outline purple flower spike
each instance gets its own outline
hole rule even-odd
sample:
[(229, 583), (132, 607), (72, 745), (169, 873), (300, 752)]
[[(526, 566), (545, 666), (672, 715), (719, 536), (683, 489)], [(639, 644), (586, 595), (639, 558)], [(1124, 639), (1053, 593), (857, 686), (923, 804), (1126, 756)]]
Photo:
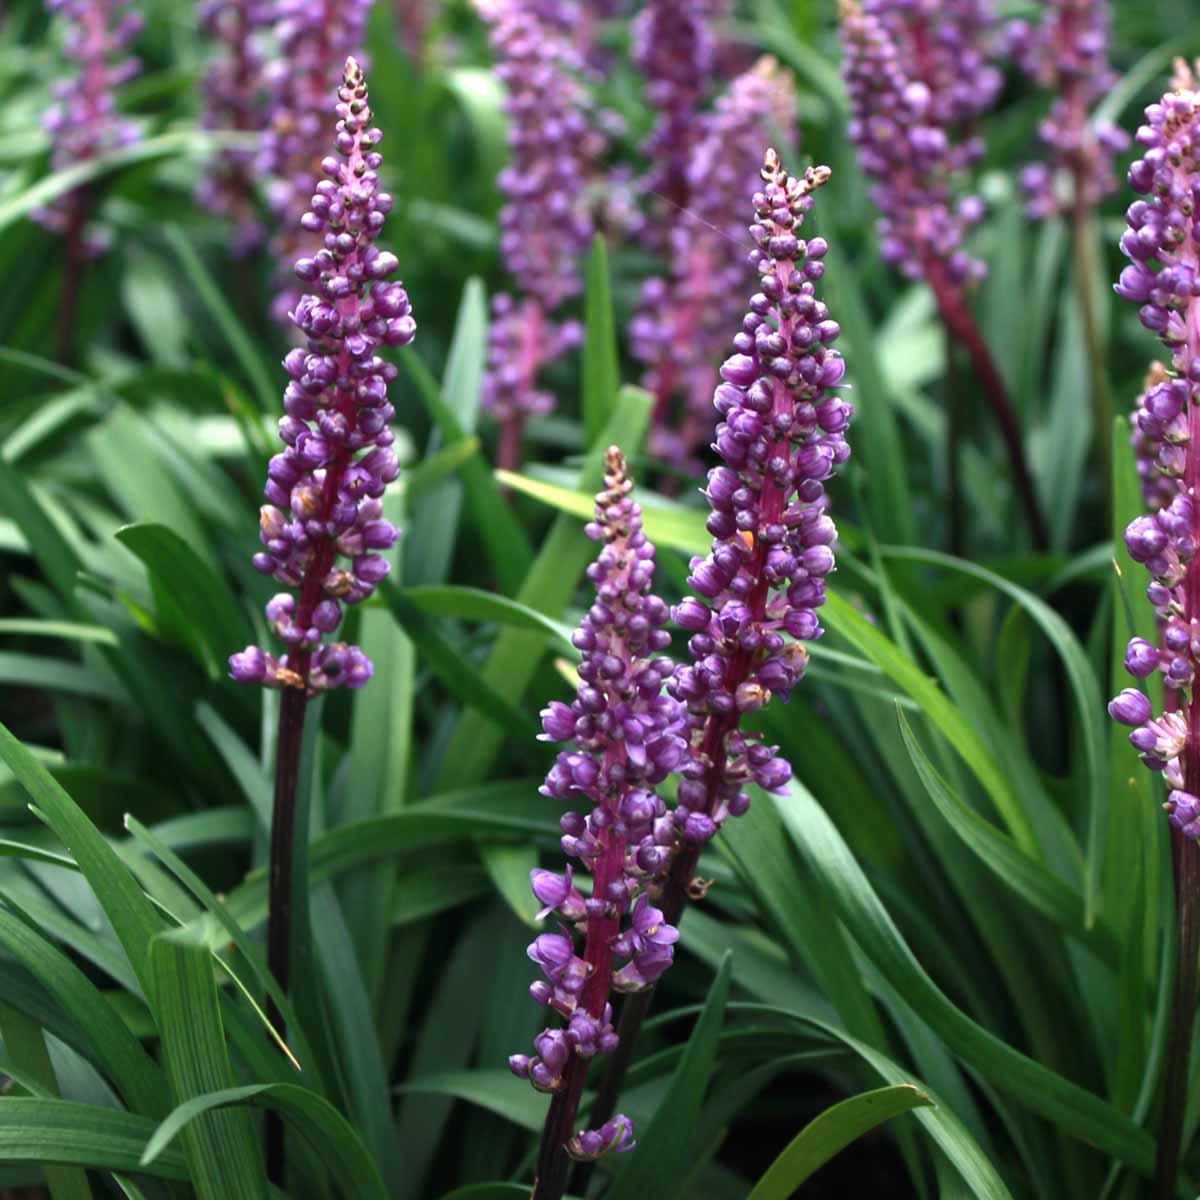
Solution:
[(1113, 719), (1134, 727), (1129, 738), (1150, 770), (1163, 771), (1174, 791), (1167, 808), (1174, 826), (1191, 838), (1200, 834), (1200, 827), (1182, 799), (1200, 791), (1200, 756), (1191, 742), (1193, 687), (1200, 650), (1200, 579), (1196, 578), (1200, 515), (1193, 497), (1200, 482), (1200, 456), (1193, 431), (1200, 394), (1200, 233), (1191, 214), (1200, 191), (1200, 91), (1191, 69), (1180, 60), (1170, 92), (1146, 109), (1146, 120), (1135, 135), (1142, 154), (1129, 168), (1128, 183), (1141, 196), (1127, 208), (1127, 227), (1119, 246), (1130, 262), (1115, 287), (1118, 294), (1138, 305), (1142, 323), (1158, 336), (1170, 354), (1169, 366), (1153, 364), (1135, 411), (1133, 437), (1148, 514), (1134, 518), (1124, 533), (1130, 556), (1145, 566), (1152, 579), (1146, 591), (1159, 619), (1160, 647), (1135, 637), (1127, 648), (1125, 664), (1137, 679), (1161, 669), (1170, 710), (1153, 720), (1149, 703), (1141, 693), (1127, 688), (1108, 706)]
[(648, 0), (632, 23), (632, 60), (646, 78), (645, 99), (658, 118), (643, 148), (646, 157), (653, 165), (643, 185), (676, 209), (688, 207), (691, 190), (689, 176), (691, 151), (700, 130), (698, 111), (706, 96), (714, 69), (715, 43), (711, 27), (713, 20), (725, 15), (730, 7), (730, 0)]
[(849, 133), (858, 150), (859, 163), (873, 183), (871, 197), (880, 214), (879, 227), (883, 258), (911, 278), (927, 277), (935, 264), (956, 284), (982, 277), (985, 266), (962, 249), (966, 230), (983, 216), (983, 203), (975, 196), (961, 194), (961, 179), (982, 154), (983, 140), (970, 132), (972, 123), (991, 106), (1001, 87), (1001, 75), (991, 63), (992, 16), (986, 0), (949, 0), (936, 4), (891, 0), (842, 0), (843, 71), (852, 109)]
[[(140, 63), (136, 58), (124, 56), (126, 48), (141, 28), (143, 18), (127, 0), (47, 0), (46, 7), (60, 18), (65, 34), (63, 54), (76, 70), (53, 84), (53, 101), (42, 122), (52, 141), (51, 168), (60, 171), (139, 140), (136, 124), (120, 117), (116, 109), (115, 90), (138, 73)], [(32, 215), (42, 226), (59, 234), (80, 236), (84, 252), (93, 256), (103, 250), (106, 240), (100, 230), (82, 230), (90, 208), (86, 192), (82, 189), (67, 193)]]
[(370, 0), (274, 0), (272, 6), (273, 30), (279, 54), (264, 67), (263, 80), (268, 96), (268, 120), (260, 156), (269, 180), (266, 196), (276, 230), (270, 245), (272, 261), (281, 267), (272, 311), (281, 320), (293, 310), (300, 292), (283, 265), (320, 249), (322, 229), (296, 218), (323, 173), (328, 96), (338, 85), (347, 56), (361, 54)]
[[(824, 602), (825, 578), (833, 568), (836, 531), (827, 514), (824, 482), (850, 454), (844, 433), (851, 411), (831, 389), (841, 376), (831, 345), (840, 332), (813, 288), (821, 273), (824, 243), (803, 241), (797, 234), (812, 201), (810, 193), (828, 178), (828, 168), (810, 168), (802, 182), (790, 177), (770, 150), (760, 171), (764, 189), (754, 196), (755, 222), (749, 229), (757, 247), (751, 258), (762, 288), (751, 299), (713, 399), (720, 416), (715, 447), (726, 463), (709, 473), (712, 549), (707, 558), (693, 560), (689, 584), (703, 600), (687, 599), (674, 611), (676, 621), (694, 633), (689, 645), (693, 662), (678, 669), (667, 688), (687, 708), (694, 755), (685, 766), (672, 821), (646, 837), (645, 850), (679, 843), (673, 852), (682, 865), (665, 867), (689, 876), (699, 851), (728, 816), (746, 811), (749, 781), (772, 792), (786, 787), (791, 769), (773, 747), (739, 730), (741, 714), (762, 707), (773, 694), (785, 700), (806, 669), (808, 655), (796, 637), (819, 637), (818, 609)], [(643, 973), (654, 964), (637, 962), (634, 970)]]
[(604, 138), (588, 124), (588, 98), (576, 76), (584, 64), (574, 38), (577, 13), (564, 13), (561, 3), (540, 3), (536, 0), (476, 0), (477, 10), (490, 27), (490, 41), (497, 59), (496, 74), (505, 87), (511, 161), (497, 179), (498, 190), (507, 199), (500, 215), (500, 255), (520, 294), (494, 297), (482, 402), (502, 426), (500, 465), (511, 469), (519, 465), (521, 427), (527, 417), (546, 413), (553, 407), (553, 395), (538, 387), (537, 378), (543, 367), (575, 346), (581, 338), (577, 323), (558, 320), (555, 310), (580, 291), (578, 263), (593, 230), (586, 194), (590, 165), (604, 150)]
[[(273, 16), (270, 0), (205, 0), (198, 10), (199, 25), (223, 50), (211, 63), (203, 83), (204, 109), (200, 123), (207, 129), (263, 133), (267, 120), (264, 73), (265, 61), (258, 37), (269, 27)], [(214, 166), (204, 174), (197, 191), (197, 201), (205, 208), (233, 220), (235, 228), (232, 246), (234, 257), (242, 257), (258, 248), (264, 233), (255, 213), (252, 198), (259, 154), (247, 148), (222, 149)]]
[[(1040, 23), (1014, 22), (1008, 29), (1009, 48), (1025, 72), (1055, 95), (1054, 103), (1038, 128), (1039, 138), (1049, 154), (1046, 162), (1028, 166), (1020, 176), (1029, 198), (1029, 215), (1040, 218), (1068, 212), (1077, 204), (1090, 209), (1117, 188), (1112, 165), (1113, 156), (1128, 147), (1128, 137), (1114, 124), (1089, 118), (1089, 110), (1110, 91), (1116, 77), (1107, 62), (1110, 22), (1107, 0), (1047, 0)], [(1067, 187), (1060, 185), (1068, 177), (1074, 181)]]
[(531, 890), (543, 906), (535, 918), (540, 920), (556, 910), (567, 920), (578, 920), (584, 916), (585, 910), (581, 894), (572, 885), (572, 869), (569, 863), (565, 875), (561, 876), (551, 872), (535, 868), (531, 873)]
[[(665, 232), (671, 273), (664, 278), (652, 278), (643, 285), (639, 306), (630, 325), (631, 350), (646, 368), (642, 383), (656, 398), (649, 447), (652, 454), (685, 468), (700, 470), (696, 452), (710, 437), (712, 395), (717, 382), (717, 365), (728, 346), (729, 329), (738, 321), (749, 276), (745, 256), (744, 221), (745, 181), (759, 169), (760, 147), (777, 139), (793, 141), (795, 96), (790, 74), (767, 56), (734, 80), (711, 111), (695, 116), (685, 175), (686, 189), (677, 207), (649, 227)], [(810, 250), (813, 260), (819, 258), (820, 247), (815, 238)]]
[[(548, 1122), (571, 1131), (589, 1058), (616, 1048), (609, 997), (617, 976), (624, 990), (648, 987), (670, 964), (678, 932), (642, 892), (648, 873), (638, 845), (666, 815), (666, 806), (653, 789), (685, 761), (684, 712), (662, 689), (675, 664), (661, 653), (669, 644), (667, 607), (653, 592), (654, 548), (643, 533), (641, 509), (630, 498), (632, 487), (621, 451), (612, 446), (606, 454), (604, 490), (596, 496), (595, 519), (585, 531), (603, 546), (587, 573), (597, 596), (572, 640), (582, 653), (576, 697), (570, 706), (556, 702), (543, 711), (544, 738), (573, 741), (573, 748), (560, 752), (543, 785), (543, 793), (591, 809), (566, 813), (561, 820), (564, 853), (582, 863), (592, 875), (591, 895), (586, 901), (574, 884), (571, 864), (563, 875), (540, 869), (531, 872), (531, 886), (545, 916), (553, 910), (583, 933), (583, 955), (577, 955), (569, 926), (561, 933), (540, 935), (526, 951), (546, 974), (533, 995), (568, 1021), (565, 1031), (548, 1028), (535, 1041), (536, 1057), (517, 1060), (535, 1088), (556, 1093)], [(587, 1153), (626, 1148), (629, 1132), (628, 1123), (605, 1130), (598, 1143), (591, 1133), (578, 1135)], [(542, 1144), (545, 1153), (560, 1152), (564, 1138)], [(542, 1040), (553, 1037), (554, 1053), (546, 1052)], [(614, 972), (614, 957), (630, 960)]]
[[(306, 339), (307, 349), (293, 349), (283, 361), (290, 380), (284, 394), (280, 435), (285, 450), (270, 461), (259, 535), (265, 551), (254, 557), (255, 567), (297, 592), (274, 596), (266, 610), (268, 625), (288, 648), (280, 658), (252, 647), (230, 658), (231, 676), (238, 681), (316, 690), (363, 686), (371, 676), (371, 664), (357, 647), (324, 639), (340, 624), (341, 604), (364, 601), (386, 572), (387, 561), (364, 550), (392, 544), (398, 534), (382, 517), (382, 495), (399, 474), (389, 422), (395, 416), (386, 391), (397, 370), (376, 353), (385, 346), (404, 346), (414, 338), (416, 326), (403, 285), (388, 279), (397, 267), (395, 256), (374, 246), (392, 199), (378, 188), (380, 130), (373, 128), (365, 81), (358, 63), (347, 58), (337, 103), (336, 156), (327, 157), (303, 224), (322, 235), (322, 248), (297, 263), (297, 275), (316, 290), (300, 298), (290, 319)], [(348, 568), (337, 565), (338, 555), (348, 560)]]

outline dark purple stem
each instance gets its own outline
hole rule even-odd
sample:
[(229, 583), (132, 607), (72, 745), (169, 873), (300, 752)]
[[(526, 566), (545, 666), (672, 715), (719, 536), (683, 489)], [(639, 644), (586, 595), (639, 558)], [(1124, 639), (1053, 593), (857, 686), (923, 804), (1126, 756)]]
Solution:
[(68, 225), (64, 235), (64, 248), (65, 258), (57, 330), (57, 358), (62, 365), (72, 364), (76, 315), (78, 308), (79, 296), (87, 266), (87, 255), (83, 232), (91, 205), (90, 189), (80, 188), (70, 197), (71, 210)]
[(515, 413), (504, 418), (500, 425), (500, 433), (497, 457), (497, 465), (503, 470), (514, 472), (520, 469), (521, 461), (521, 449), (523, 421), (521, 414)]
[(575, 1120), (587, 1073), (588, 1061), (575, 1054), (564, 1072), (562, 1086), (554, 1095), (544, 1124), (531, 1200), (561, 1200), (566, 1190), (571, 1161), (566, 1151), (566, 1147), (574, 1133)]
[[(288, 687), (283, 692), (279, 717), (269, 868), (268, 967), (284, 994), (289, 988), (293, 870), (296, 835), (295, 817), (299, 767), (307, 708), (306, 689)], [(267, 1117), (265, 1132), (268, 1177), (277, 1187), (284, 1188), (285, 1164), (283, 1126), (278, 1114), (271, 1112)], [(287, 1040), (286, 1024), (273, 999), (268, 998), (267, 1016), (280, 1039)]]
[[(1200, 843), (1173, 830), (1172, 834), (1177, 922), (1177, 950), (1170, 1033), (1167, 1046), (1167, 1065), (1155, 1169), (1154, 1200), (1173, 1200), (1181, 1154), (1191, 1047), (1197, 1000), (1197, 961), (1200, 950), (1200, 914), (1197, 903), (1200, 892)], [(1192, 771), (1186, 778), (1186, 787), (1200, 786), (1200, 772)], [(1194, 727), (1188, 736), (1194, 737), (1200, 720), (1193, 717), (1188, 723)], [(1200, 714), (1200, 704), (1192, 706), (1193, 713)]]

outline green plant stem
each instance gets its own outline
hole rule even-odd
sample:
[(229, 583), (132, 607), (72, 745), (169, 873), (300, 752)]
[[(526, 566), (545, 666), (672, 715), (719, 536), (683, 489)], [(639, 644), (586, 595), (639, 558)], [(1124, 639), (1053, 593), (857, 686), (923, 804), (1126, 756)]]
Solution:
[[(1187, 1097), (1190, 1053), (1197, 998), (1197, 961), (1200, 950), (1200, 843), (1173, 831), (1172, 835), (1177, 917), (1177, 949), (1171, 1023), (1166, 1057), (1167, 1061), (1155, 1172), (1154, 1200), (1170, 1200), (1174, 1195), (1182, 1148), (1182, 1137)], [(1192, 705), (1197, 717), (1188, 719), (1190, 725), (1200, 724), (1200, 705)], [(1189, 789), (1200, 783), (1189, 778), (1185, 783)]]
[(1088, 361), (1090, 388), (1096, 444), (1104, 480), (1111, 479), (1113, 404), (1108, 384), (1096, 310), (1093, 301), (1093, 277), (1089, 238), (1091, 211), (1087, 203), (1080, 169), (1076, 169), (1074, 180), (1074, 200), (1070, 219), (1074, 280)]
[[(268, 932), (268, 967), (282, 991), (287, 992), (290, 976), (293, 868), (296, 837), (296, 804), (299, 768), (307, 707), (307, 690), (303, 687), (284, 688), (280, 709), (276, 752), (275, 781), (270, 850)], [(267, 1167), (270, 1181), (280, 1188), (284, 1187), (285, 1161), (282, 1123), (277, 1114), (269, 1112), (265, 1128)], [(281, 1039), (287, 1040), (286, 1024), (273, 999), (268, 999), (268, 1018)]]

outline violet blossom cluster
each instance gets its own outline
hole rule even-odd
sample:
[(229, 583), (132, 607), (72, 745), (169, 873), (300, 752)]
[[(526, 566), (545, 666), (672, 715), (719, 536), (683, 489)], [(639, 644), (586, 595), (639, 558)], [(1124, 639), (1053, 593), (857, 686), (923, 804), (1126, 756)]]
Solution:
[(1169, 505), (1182, 488), (1182, 478), (1188, 433), (1186, 417), (1181, 413), (1165, 421), (1160, 414), (1173, 411), (1174, 403), (1169, 397), (1170, 376), (1161, 362), (1153, 362), (1149, 368), (1142, 390), (1135, 403), (1131, 420), (1131, 437), (1143, 500), (1147, 508), (1154, 512)]
[(1126, 650), (1125, 667), (1134, 678), (1142, 681), (1158, 670), (1180, 706), (1155, 718), (1147, 694), (1134, 687), (1125, 689), (1109, 703), (1109, 714), (1132, 729), (1130, 740), (1150, 769), (1163, 772), (1170, 791), (1166, 807), (1172, 825), (1188, 837), (1200, 837), (1200, 761), (1190, 729), (1196, 712), (1192, 692), (1200, 646), (1200, 564), (1195, 560), (1198, 536), (1195, 491), (1200, 481), (1200, 457), (1195, 428), (1200, 398), (1200, 223), (1196, 220), (1200, 192), (1200, 92), (1189, 72), (1178, 80), (1178, 89), (1146, 109), (1146, 121), (1135, 137), (1143, 152), (1127, 172), (1130, 185), (1142, 197), (1129, 206), (1121, 250), (1132, 261), (1121, 273), (1115, 291), (1139, 305), (1142, 325), (1157, 334), (1170, 353), (1170, 365), (1143, 396), (1138, 417), (1139, 430), (1160, 444), (1154, 463), (1165, 478), (1179, 481), (1172, 499), (1157, 511), (1133, 519), (1124, 534), (1131, 558), (1144, 565), (1152, 578), (1146, 593), (1160, 621), (1161, 646), (1134, 637)]
[[(643, 149), (651, 166), (643, 186), (677, 208), (688, 207), (690, 194), (688, 172), (692, 149), (700, 133), (700, 108), (706, 99), (712, 80), (716, 45), (711, 26), (713, 21), (727, 12), (730, 0), (648, 0), (632, 23), (632, 60), (646, 78), (645, 99), (657, 118)], [(663, 226), (651, 221), (649, 231)]]
[[(203, 79), (204, 110), (200, 122), (206, 129), (261, 133), (268, 118), (263, 96), (265, 60), (260, 41), (261, 35), (269, 28), (274, 14), (271, 0), (205, 0), (198, 10), (199, 25), (220, 48)], [(203, 176), (196, 193), (200, 205), (234, 221), (232, 250), (235, 257), (243, 257), (258, 247), (265, 235), (252, 202), (261, 151), (252, 147), (231, 147), (221, 150), (214, 167)]]
[[(632, 486), (620, 450), (612, 446), (606, 456), (604, 489), (596, 496), (595, 519), (585, 531), (603, 547), (587, 572), (597, 596), (572, 639), (582, 655), (577, 693), (571, 705), (555, 701), (542, 711), (543, 740), (575, 744), (558, 755), (541, 792), (591, 809), (566, 813), (561, 820), (563, 851), (593, 876), (587, 898), (574, 883), (572, 865), (561, 875), (538, 869), (531, 873), (532, 892), (543, 906), (539, 917), (558, 914), (561, 932), (540, 934), (527, 952), (545, 975), (529, 989), (536, 1000), (561, 1016), (566, 1024), (545, 1029), (534, 1039), (535, 1056), (512, 1055), (509, 1069), (543, 1091), (577, 1097), (589, 1059), (616, 1048), (609, 991), (630, 992), (650, 987), (671, 964), (678, 932), (652, 903), (644, 887), (663, 868), (674, 821), (655, 789), (685, 760), (684, 709), (662, 689), (675, 664), (661, 653), (669, 646), (668, 606), (653, 592), (654, 548), (643, 533), (640, 507), (630, 497)], [(577, 1135), (569, 1147), (576, 1158), (594, 1158), (599, 1153), (632, 1148), (630, 1122), (621, 1116), (601, 1129)], [(579, 954), (571, 926), (585, 935)]]
[[(379, 188), (381, 131), (372, 126), (366, 85), (359, 63), (349, 57), (338, 93), (335, 155), (320, 162), (323, 176), (299, 224), (320, 246), (315, 255), (297, 260), (295, 274), (315, 292), (302, 296), (290, 318), (308, 345), (288, 352), (283, 364), (289, 376), (279, 434), (285, 450), (271, 458), (259, 526), (263, 551), (254, 556), (254, 567), (298, 592), (277, 594), (265, 607), (270, 630), (288, 646), (280, 658), (254, 645), (230, 657), (231, 676), (237, 681), (314, 690), (365, 684), (372, 667), (358, 647), (326, 640), (340, 625), (343, 604), (363, 601), (388, 572), (388, 561), (377, 552), (393, 546), (400, 532), (382, 516), (382, 495), (399, 471), (389, 423), (395, 415), (386, 390), (397, 369), (377, 355), (382, 346), (400, 347), (412, 342), (416, 328), (404, 286), (388, 279), (398, 265), (395, 256), (374, 246), (393, 199)], [(349, 561), (348, 567), (337, 566), (338, 555)]]
[[(1021, 182), (1027, 194), (1029, 215), (1040, 218), (1068, 212), (1076, 202), (1090, 208), (1116, 189), (1112, 158), (1128, 146), (1128, 137), (1115, 123), (1093, 119), (1089, 110), (1110, 91), (1116, 79), (1108, 61), (1110, 17), (1107, 0), (1046, 0), (1043, 19), (1035, 25), (1020, 20), (1009, 27), (1009, 48), (1025, 72), (1056, 97), (1038, 128), (1039, 139), (1048, 151), (1048, 161), (1029, 165), (1021, 173)], [(1075, 182), (1064, 188), (1059, 181), (1069, 176)]]
[[(520, 424), (528, 417), (549, 412), (554, 398), (537, 381), (540, 370), (581, 341), (579, 322), (558, 320), (556, 310), (580, 291), (579, 260), (593, 231), (587, 193), (589, 164), (604, 151), (604, 139), (587, 121), (589, 101), (577, 75), (585, 66), (568, 21), (551, 19), (563, 6), (540, 0), (476, 0), (477, 10), (490, 27), (490, 43), (497, 59), (496, 74), (505, 87), (510, 161), (496, 181), (506, 200), (500, 215), (500, 257), (516, 285), (516, 292), (494, 297), (482, 403), (519, 440)], [(516, 466), (511, 443), (506, 466)]]
[(971, 131), (972, 123), (993, 104), (1003, 81), (991, 61), (992, 13), (986, 0), (862, 0), (842, 0), (843, 73), (851, 104), (849, 134), (858, 149), (859, 163), (872, 182), (871, 199), (880, 213), (881, 256), (909, 278), (927, 278), (931, 271), (945, 271), (955, 284), (982, 277), (986, 268), (964, 250), (965, 232), (983, 216), (983, 203), (976, 195), (962, 194), (964, 175), (983, 153), (983, 140)]
[(712, 395), (717, 382), (717, 367), (728, 344), (728, 331), (740, 318), (748, 275), (744, 224), (745, 180), (754, 176), (760, 165), (760, 147), (777, 139), (790, 144), (794, 136), (795, 95), (791, 75), (767, 55), (733, 81), (712, 110), (698, 119), (700, 134), (686, 163), (688, 210), (669, 221), (667, 254), (671, 274), (646, 280), (629, 330), (632, 354), (647, 367), (641, 383), (656, 397), (648, 448), (653, 455), (687, 469), (699, 467), (693, 456), (711, 434)]
[[(320, 246), (294, 219), (322, 173), (328, 96), (337, 87), (346, 57), (360, 54), (371, 0), (271, 0), (274, 38), (278, 52), (264, 68), (263, 78), (268, 98), (268, 112), (261, 157), (269, 181), (265, 197), (276, 227), (270, 245), (272, 261), (283, 264)], [(299, 292), (290, 279), (281, 274), (272, 311), (282, 320), (295, 306)]]
[(761, 171), (763, 187), (754, 197), (755, 222), (749, 228), (760, 289), (751, 298), (713, 399), (720, 416), (714, 447), (725, 463), (709, 472), (706, 493), (711, 509), (706, 525), (713, 539), (710, 555), (692, 560), (688, 583), (694, 593), (673, 610), (673, 621), (690, 632), (691, 665), (681, 665), (666, 686), (687, 709), (693, 753), (682, 767), (673, 819), (683, 841), (694, 849), (712, 837), (726, 817), (741, 815), (749, 806), (748, 783), (776, 793), (787, 786), (791, 768), (774, 747), (739, 729), (742, 715), (762, 708), (773, 695), (785, 700), (805, 671), (809, 655), (801, 643), (822, 635), (817, 611), (825, 602), (825, 579), (835, 566), (836, 525), (828, 515), (824, 484), (851, 454), (845, 435), (853, 410), (838, 394), (845, 363), (831, 347), (841, 330), (813, 289), (823, 273), (824, 239), (797, 236), (815, 189), (829, 178), (828, 167), (810, 167), (802, 181), (788, 175), (774, 150), (767, 150)]
[[(139, 140), (137, 125), (117, 114), (115, 90), (139, 72), (139, 61), (125, 52), (142, 25), (142, 17), (127, 0), (47, 0), (46, 7), (60, 18), (65, 28), (64, 56), (74, 65), (75, 71), (53, 83), (53, 102), (41, 122), (52, 141), (51, 167), (60, 171)], [(33, 213), (34, 219), (52, 232), (79, 235), (86, 253), (95, 254), (103, 248), (104, 240), (99, 231), (82, 229), (87, 215), (87, 202), (82, 190), (71, 191)]]

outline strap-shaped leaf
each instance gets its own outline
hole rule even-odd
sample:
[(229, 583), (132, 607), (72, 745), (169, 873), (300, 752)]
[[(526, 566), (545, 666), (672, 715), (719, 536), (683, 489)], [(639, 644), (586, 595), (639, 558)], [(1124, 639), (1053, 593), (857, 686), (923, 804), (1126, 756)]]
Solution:
[(635, 1131), (639, 1147), (618, 1172), (606, 1200), (641, 1200), (646, 1197), (671, 1197), (680, 1195), (679, 1184), (686, 1180), (689, 1155), (696, 1123), (703, 1106), (705, 1092), (716, 1061), (716, 1053), (730, 987), (732, 955), (727, 953), (723, 958), (686, 1048), (654, 1116), (644, 1131)]
[(858, 1138), (883, 1123), (916, 1107), (931, 1105), (933, 1101), (915, 1086), (907, 1083), (878, 1089), (852, 1097), (827, 1109), (807, 1125), (780, 1154), (756, 1184), (747, 1200), (786, 1200), (822, 1165)]
[(118, 1110), (49, 1098), (0, 1098), (0, 1163), (65, 1163), (102, 1170), (128, 1171), (183, 1181), (189, 1177), (183, 1153), (173, 1147), (150, 1164), (141, 1163), (142, 1153), (156, 1126), (151, 1119)]
[[(201, 1095), (230, 1088), (235, 1083), (226, 1043), (209, 949), (179, 932), (156, 937), (151, 948), (154, 1005), (160, 1024), (164, 1062), (177, 1103), (182, 1103)], [(266, 1200), (267, 1184), (250, 1117), (245, 1111), (203, 1111), (184, 1128), (183, 1141), (191, 1178), (200, 1200)]]
[(164, 922), (107, 841), (37, 759), (0, 723), (0, 756), (29, 793), (41, 814), (67, 848), (87, 879), (121, 943), (144, 993), (149, 997), (153, 992), (149, 961), (149, 943), (164, 928)]
[(142, 1158), (143, 1165), (150, 1166), (169, 1154), (172, 1141), (197, 1121), (243, 1105), (251, 1105), (277, 1111), (318, 1153), (331, 1170), (344, 1195), (359, 1200), (388, 1200), (388, 1192), (356, 1132), (343, 1116), (326, 1101), (306, 1088), (289, 1084), (268, 1084), (229, 1088), (193, 1097), (180, 1105), (159, 1125), (147, 1143)]

